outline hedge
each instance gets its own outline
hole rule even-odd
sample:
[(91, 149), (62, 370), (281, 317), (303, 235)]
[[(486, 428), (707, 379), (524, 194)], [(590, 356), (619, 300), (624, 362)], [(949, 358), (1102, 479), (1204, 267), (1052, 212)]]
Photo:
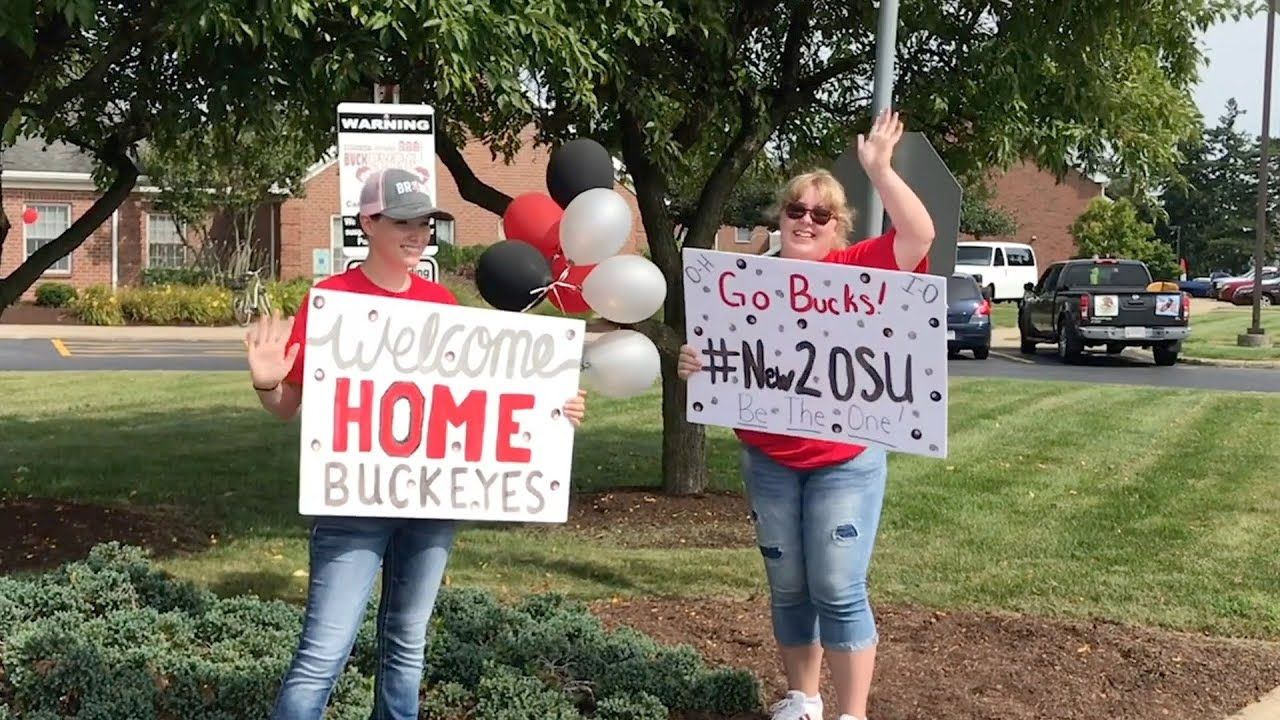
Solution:
[[(95, 286), (87, 289), (69, 304), (82, 322), (92, 325), (119, 325), (126, 324), (222, 326), (234, 324), (232, 308), (234, 291), (218, 285), (208, 284), (163, 284), (121, 289), (114, 293), (106, 286)], [(273, 308), (278, 308), (286, 316), (295, 314), (303, 298), (312, 285), (309, 279), (304, 278), (287, 282), (267, 281), (267, 291)]]
[[(249, 597), (224, 598), (161, 573), (141, 549), (110, 543), (93, 548), (87, 558), (41, 576), (0, 577), (0, 719), (104, 718), (246, 720), (267, 717), (301, 628), (301, 607)], [(503, 605), (487, 592), (442, 588), (429, 633), (422, 717), (444, 720), (664, 720), (672, 715), (724, 716), (760, 709), (759, 681), (745, 671), (709, 668), (689, 646), (666, 647), (629, 628), (609, 632), (580, 604), (556, 595), (535, 595), (515, 605)], [(364, 720), (372, 705), (376, 604), (371, 604), (348, 664), (331, 698), (327, 718)]]

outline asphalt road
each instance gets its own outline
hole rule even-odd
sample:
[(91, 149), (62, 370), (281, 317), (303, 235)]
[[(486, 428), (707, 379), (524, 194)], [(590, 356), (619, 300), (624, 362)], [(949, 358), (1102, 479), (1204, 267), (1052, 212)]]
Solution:
[[(1081, 365), (1069, 366), (1056, 361), (1050, 348), (1043, 348), (1037, 355), (1029, 358), (1014, 351), (994, 351), (987, 360), (977, 361), (965, 354), (949, 363), (950, 375), (958, 377), (989, 377), (1243, 391), (1280, 392), (1280, 369), (1207, 367), (1181, 364), (1171, 367), (1155, 367), (1148, 358), (1138, 354), (1117, 356), (1089, 355)], [(218, 340), (185, 341), (175, 340), (138, 340), (124, 341), (31, 339), (27, 340), (0, 340), (0, 371), (97, 370), (247, 370), (242, 341)]]

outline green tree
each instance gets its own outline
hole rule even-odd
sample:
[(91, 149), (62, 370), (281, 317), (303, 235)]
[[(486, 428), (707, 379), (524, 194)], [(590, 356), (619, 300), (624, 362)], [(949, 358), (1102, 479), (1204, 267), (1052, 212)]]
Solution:
[[(367, 98), (372, 82), (391, 77), (433, 100), (443, 121), (437, 151), (467, 199), (500, 213), (511, 197), (478, 181), (459, 151), (460, 142), (476, 137), (507, 156), (521, 143), (520, 133), (537, 114), (538, 105), (528, 86), (554, 82), (559, 106), (590, 114), (597, 109), (593, 87), (604, 77), (614, 42), (646, 42), (649, 34), (670, 31), (670, 14), (650, 0), (606, 0), (599, 2), (548, 0), (535, 6), (513, 0), (425, 0), (391, 3), (380, 0), (169, 0), (18, 0), (0, 4), (0, 148), (22, 135), (73, 144), (94, 157), (101, 196), (66, 232), (40, 249), (0, 283), (0, 311), (17, 300), (49, 266), (77, 248), (126, 198), (140, 177), (138, 147), (145, 141), (161, 148), (199, 147), (212, 128), (237, 135), (270, 133), (283, 115), (299, 123), (301, 141), (312, 146), (300, 156), (314, 162), (334, 141), (334, 105), (343, 98)], [(0, 212), (0, 253), (12, 223)]]
[[(710, 248), (737, 184), (768, 145), (792, 169), (815, 157), (828, 164), (868, 125), (876, 14), (874, 4), (709, 1), (666, 4), (674, 18), (667, 33), (638, 37), (620, 33), (608, 41), (612, 62), (596, 84), (592, 106), (570, 100), (566, 70), (539, 63), (539, 89), (545, 101), (534, 114), (543, 138), (555, 142), (574, 135), (591, 136), (617, 151), (635, 189), (652, 258), (669, 281), (664, 317), (637, 326), (657, 342), (663, 357), (663, 480), (667, 492), (696, 494), (706, 487), (704, 431), (685, 422), (686, 389), (674, 374), (676, 352), (685, 334), (680, 245)], [(1141, 181), (1176, 165), (1178, 142), (1198, 131), (1191, 93), (1202, 57), (1198, 36), (1209, 26), (1244, 9), (1242, 1), (1198, 0), (1141, 7), (1113, 0), (1093, 3), (1087, 13), (1047, 0), (1007, 3), (960, 0), (949, 3), (908, 3), (902, 9), (896, 97), (911, 129), (925, 132), (957, 175), (1027, 159), (1062, 174), (1071, 166), (1093, 171), (1106, 159)], [(687, 232), (677, 239), (671, 201), (678, 198), (697, 198)], [(581, 31), (590, 32), (594, 10), (574, 19)]]
[[(250, 124), (265, 116), (264, 109), (297, 104), (300, 116), (307, 117), (304, 94), (280, 80), (295, 61), (289, 56), (304, 36), (305, 8), (282, 0), (263, 3), (246, 0), (167, 0), (163, 2), (136, 2), (132, 0), (24, 0), (0, 4), (0, 122), (4, 123), (0, 148), (23, 136), (65, 142), (82, 149), (96, 160), (95, 177), (102, 191), (96, 202), (64, 233), (29, 256), (13, 273), (0, 280), (0, 311), (17, 300), (49, 266), (78, 247), (93, 230), (102, 224), (129, 194), (139, 178), (138, 144), (151, 138), (175, 136), (190, 129), (215, 126), (237, 117)], [(0, 253), (12, 223), (0, 212)], [(321, 135), (315, 131), (316, 149), (318, 153)], [(330, 108), (321, 122), (329, 122)]]
[(984, 178), (966, 178), (963, 182), (963, 190), (960, 223), (960, 231), (978, 239), (998, 236), (1011, 237), (1017, 232), (1018, 224), (1014, 215), (1002, 207), (995, 204), (994, 194), (989, 182)]
[(1154, 279), (1173, 280), (1178, 276), (1177, 261), (1171, 248), (1156, 239), (1153, 226), (1141, 220), (1134, 205), (1127, 198), (1114, 201), (1104, 198), (1095, 198), (1069, 229), (1076, 241), (1078, 257), (1107, 257), (1138, 260), (1146, 263)]
[[(1167, 220), (1159, 225), (1159, 235), (1168, 242), (1175, 243), (1180, 239), (1183, 251), (1195, 275), (1216, 270), (1241, 271), (1251, 265), (1255, 237), (1259, 150), (1258, 139), (1237, 126), (1242, 113), (1234, 99), (1230, 99), (1216, 126), (1207, 129), (1201, 137), (1187, 143), (1183, 153), (1185, 158), (1178, 168), (1181, 182), (1173, 185), (1161, 196)], [(1280, 187), (1272, 185), (1272, 205), (1280, 198)]]
[(142, 153), (142, 163), (153, 186), (159, 189), (152, 202), (157, 210), (171, 214), (181, 229), (196, 236), (196, 265), (233, 278), (251, 268), (262, 267), (267, 259), (254, 256), (254, 221), (259, 207), (271, 198), (298, 194), (302, 188), (302, 178), (314, 159), (313, 132), (298, 118), (275, 114), (252, 124), (233, 120), (187, 132), (148, 146)]

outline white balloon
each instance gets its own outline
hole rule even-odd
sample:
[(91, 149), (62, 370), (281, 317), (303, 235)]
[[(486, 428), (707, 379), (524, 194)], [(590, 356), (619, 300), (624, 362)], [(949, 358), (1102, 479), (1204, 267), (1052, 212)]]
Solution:
[(633, 222), (631, 209), (617, 192), (609, 188), (592, 188), (581, 193), (573, 199), (565, 209), (560, 222), (560, 242), (563, 255), (571, 262), (578, 265), (594, 265), (618, 254), (629, 239)]
[(582, 296), (592, 309), (608, 320), (621, 324), (638, 323), (651, 317), (661, 308), (666, 296), (666, 281), (660, 269), (649, 260), (639, 255), (624, 254), (606, 259), (591, 270), (582, 284)]
[(642, 394), (654, 385), (662, 371), (658, 357), (658, 349), (649, 338), (633, 330), (613, 330), (588, 343), (582, 350), (582, 382), (589, 389), (609, 397), (624, 398)]

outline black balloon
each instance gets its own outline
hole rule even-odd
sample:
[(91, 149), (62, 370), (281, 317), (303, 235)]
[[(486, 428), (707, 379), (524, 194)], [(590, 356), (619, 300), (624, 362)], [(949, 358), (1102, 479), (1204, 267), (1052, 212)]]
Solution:
[(475, 283), (483, 299), (491, 306), (500, 310), (519, 311), (542, 302), (547, 295), (544, 289), (540, 294), (533, 291), (546, 288), (553, 282), (549, 261), (538, 249), (528, 243), (517, 240), (504, 240), (489, 246), (481, 255), (476, 266)]
[(591, 188), (614, 188), (614, 169), (612, 159), (605, 148), (591, 139), (581, 138), (569, 142), (553, 151), (546, 172), (546, 183), (549, 195), (564, 209), (579, 194)]

